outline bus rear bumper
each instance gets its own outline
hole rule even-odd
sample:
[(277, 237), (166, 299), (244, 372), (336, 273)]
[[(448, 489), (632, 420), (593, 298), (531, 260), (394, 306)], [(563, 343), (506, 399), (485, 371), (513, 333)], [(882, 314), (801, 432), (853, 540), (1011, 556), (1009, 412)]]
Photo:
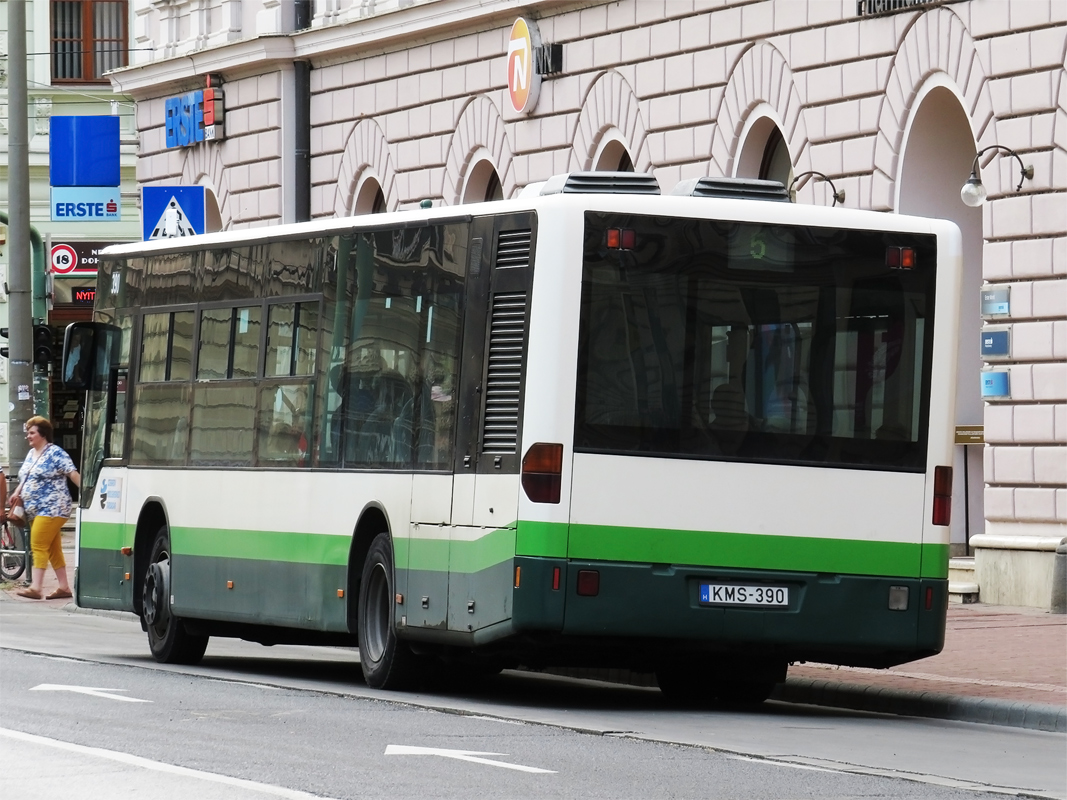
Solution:
[[(678, 652), (763, 653), (790, 661), (811, 661), (857, 666), (885, 667), (936, 654), (943, 648), (948, 594), (946, 580), (738, 569), (659, 564), (645, 564), (516, 557), (522, 577), (514, 592), (513, 626), (517, 633), (556, 634), (562, 642), (618, 642), (624, 639)], [(701, 599), (701, 586), (786, 589), (788, 598), (782, 606), (741, 605), (723, 587)], [(596, 573), (595, 580), (586, 575), (585, 596), (578, 593), (579, 572)], [(775, 591), (771, 599), (781, 602), (785, 593)], [(557, 568), (559, 589), (552, 589)]]

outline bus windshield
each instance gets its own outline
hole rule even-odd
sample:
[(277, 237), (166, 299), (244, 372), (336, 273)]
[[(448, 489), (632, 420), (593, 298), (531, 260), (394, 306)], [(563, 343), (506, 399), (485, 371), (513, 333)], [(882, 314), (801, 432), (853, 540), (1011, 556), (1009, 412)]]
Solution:
[(832, 466), (853, 466), (920, 472), (925, 469), (936, 250), (934, 235), (586, 212), (575, 437), (575, 451), (602, 452)]

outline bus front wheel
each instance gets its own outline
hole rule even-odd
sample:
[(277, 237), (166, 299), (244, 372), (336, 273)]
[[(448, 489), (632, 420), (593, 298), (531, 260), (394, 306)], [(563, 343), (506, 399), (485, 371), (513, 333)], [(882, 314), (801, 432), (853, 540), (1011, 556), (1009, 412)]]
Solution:
[(370, 546), (363, 568), (358, 601), (358, 644), (362, 671), (368, 687), (379, 689), (400, 689), (409, 686), (414, 678), (416, 657), (407, 644), (397, 639), (393, 620), (394, 582), (393, 550), (389, 534), (384, 532), (377, 535)]
[(162, 663), (192, 665), (200, 662), (208, 645), (208, 636), (190, 634), (181, 619), (173, 614), (170, 603), (171, 553), (168, 527), (163, 525), (154, 540), (143, 582), (142, 607), (142, 618), (152, 654), (156, 660)]

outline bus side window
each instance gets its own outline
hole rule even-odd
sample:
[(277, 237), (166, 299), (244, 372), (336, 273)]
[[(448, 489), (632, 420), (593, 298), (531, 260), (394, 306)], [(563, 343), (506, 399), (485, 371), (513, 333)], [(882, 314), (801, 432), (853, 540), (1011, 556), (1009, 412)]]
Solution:
[[(277, 303), (268, 306), (265, 377), (268, 381), (261, 387), (257, 417), (257, 465), (306, 466), (312, 422), (312, 399), (314, 395), (314, 382), (310, 377), (314, 372), (318, 330), (318, 301)], [(274, 382), (274, 378), (293, 378), (298, 379)]]

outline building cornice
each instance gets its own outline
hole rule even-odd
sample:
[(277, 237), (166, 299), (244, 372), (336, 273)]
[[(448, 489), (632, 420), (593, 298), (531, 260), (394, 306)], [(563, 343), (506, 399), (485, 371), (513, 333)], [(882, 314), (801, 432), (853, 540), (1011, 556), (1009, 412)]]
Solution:
[(246, 71), (253, 74), (271, 70), (282, 64), (291, 64), (296, 57), (293, 39), (289, 34), (271, 34), (242, 40), (166, 59), (128, 67), (108, 73), (114, 91), (130, 95), (138, 100), (154, 96), (160, 92), (173, 93), (188, 87), (182, 85), (208, 73)]
[(242, 74), (262, 74), (301, 59), (325, 63), (357, 55), (369, 55), (410, 46), (414, 43), (437, 40), (457, 31), (485, 29), (487, 23), (496, 24), (513, 16), (531, 14), (536, 17), (541, 9), (588, 5), (558, 0), (438, 0), (363, 18), (340, 19), (330, 24), (293, 33), (268, 34), (240, 40), (161, 60), (131, 66), (108, 73), (114, 90), (141, 99), (195, 85), (197, 77), (210, 73), (226, 73), (231, 79)]

